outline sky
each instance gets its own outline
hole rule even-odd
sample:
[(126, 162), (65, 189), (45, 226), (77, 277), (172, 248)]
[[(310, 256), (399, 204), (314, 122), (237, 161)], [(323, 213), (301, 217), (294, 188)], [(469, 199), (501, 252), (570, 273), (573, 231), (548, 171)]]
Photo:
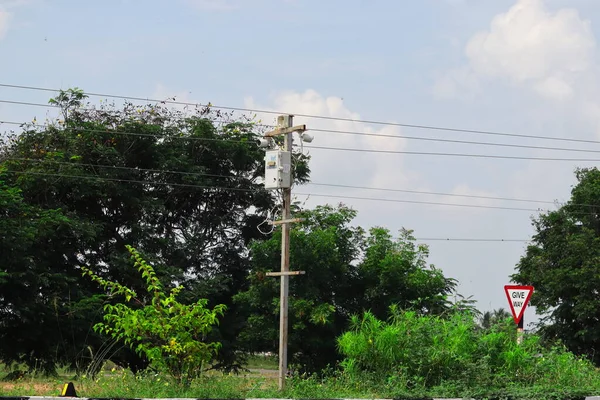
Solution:
[[(364, 227), (383, 226), (396, 233), (404, 226), (430, 246), (430, 262), (460, 282), (459, 293), (474, 298), (480, 311), (509, 307), (503, 290), (528, 244), (523, 241), (503, 242), (435, 241), (431, 238), (529, 240), (534, 232), (530, 220), (538, 211), (557, 208), (552, 202), (566, 202), (575, 183), (574, 168), (595, 166), (593, 161), (532, 160), (344, 151), (330, 148), (411, 152), (455, 153), (534, 158), (600, 159), (598, 144), (426, 129), (398, 125), (415, 125), (600, 141), (600, 73), (597, 40), (600, 35), (600, 3), (596, 0), (369, 0), (120, 0), (92, 1), (60, 0), (0, 0), (0, 83), (59, 89), (78, 87), (90, 92), (161, 99), (174, 96), (181, 101), (347, 119), (343, 121), (295, 116), (295, 124), (306, 124), (315, 140), (303, 150), (311, 155), (312, 181), (316, 183), (534, 200), (523, 202), (309, 185), (295, 188), (296, 198), (310, 206), (343, 202), (359, 211), (355, 223)], [(51, 109), (0, 102), (0, 120), (21, 122), (42, 119)], [(0, 100), (45, 103), (53, 93), (0, 87)], [(438, 139), (591, 150), (584, 152), (442, 142)], [(388, 135), (384, 137), (322, 132), (326, 129)], [(273, 123), (277, 114), (257, 113), (264, 123)], [(386, 201), (334, 198), (325, 195), (378, 198)], [(526, 323), (537, 320), (534, 309), (526, 312)], [(453, 205), (403, 203), (392, 200), (444, 203)], [(463, 205), (516, 208), (520, 210), (467, 207)], [(392, 125), (362, 123), (355, 120), (381, 121)], [(14, 128), (3, 124), (0, 131)]]

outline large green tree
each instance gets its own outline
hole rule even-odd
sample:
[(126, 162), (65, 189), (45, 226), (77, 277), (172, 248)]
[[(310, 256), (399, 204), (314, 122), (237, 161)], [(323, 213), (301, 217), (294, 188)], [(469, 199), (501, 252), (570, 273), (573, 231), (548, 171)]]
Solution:
[(94, 236), (94, 227), (79, 220), (76, 215), (64, 213), (57, 209), (47, 209), (26, 204), (19, 188), (5, 184), (6, 170), (0, 166), (0, 360), (22, 362), (33, 368), (49, 372), (53, 371), (55, 362), (68, 363), (77, 358), (79, 349), (69, 346), (72, 330), (84, 331), (89, 328), (89, 320), (85, 315), (93, 314), (93, 309), (97, 309), (99, 298), (92, 297), (77, 303), (89, 285), (78, 285), (80, 273), (72, 267), (77, 261), (77, 254), (87, 246), (86, 239)]
[(590, 356), (596, 363), (600, 363), (600, 173), (597, 168), (576, 170), (577, 183), (572, 190), (570, 200), (557, 210), (542, 214), (533, 220), (535, 231), (532, 242), (516, 267), (517, 271), (512, 277), (517, 283), (534, 285), (535, 289), (531, 302), (543, 317), (541, 329), (547, 339), (561, 339), (573, 352)]
[[(307, 271), (305, 275), (290, 278), (289, 321), (289, 350), (292, 364), (300, 365), (310, 370), (317, 370), (336, 358), (336, 350), (333, 344), (346, 318), (356, 307), (353, 291), (357, 270), (353, 262), (360, 253), (363, 231), (348, 225), (355, 216), (355, 211), (345, 208), (335, 209), (325, 206), (298, 214), (306, 220), (291, 230), (290, 263), (291, 269)], [(278, 352), (280, 279), (265, 276), (266, 272), (280, 270), (281, 248), (281, 231), (277, 230), (270, 240), (254, 242), (251, 248), (253, 270), (249, 278), (250, 286), (248, 290), (237, 295), (235, 300), (246, 315), (247, 323), (239, 339), (246, 350), (251, 352), (268, 351)]]
[[(255, 144), (259, 133), (248, 119), (206, 107), (180, 111), (167, 108), (164, 104), (135, 105), (127, 102), (121, 106), (106, 104), (93, 107), (81, 90), (68, 90), (50, 101), (60, 110), (60, 117), (43, 125), (25, 124), (22, 133), (5, 144), (0, 151), (6, 184), (19, 190), (25, 204), (40, 210), (60, 210), (90, 228), (82, 234), (81, 245), (71, 250), (57, 250), (47, 262), (38, 265), (41, 270), (71, 276), (83, 264), (105, 279), (116, 280), (135, 289), (143, 287), (143, 282), (132, 267), (125, 245), (134, 246), (153, 264), (160, 279), (167, 285), (176, 282), (185, 286), (190, 297), (182, 301), (194, 302), (198, 298), (209, 298), (210, 305), (227, 304), (229, 310), (212, 339), (221, 341), (220, 366), (227, 367), (235, 365), (235, 336), (242, 323), (230, 299), (236, 293), (247, 288), (248, 257), (247, 244), (260, 236), (257, 226), (274, 204), (274, 196), (261, 185), (264, 152)], [(94, 341), (88, 325), (79, 329), (74, 327), (65, 338), (74, 348), (82, 350), (91, 344), (95, 351), (103, 338)], [(58, 317), (78, 315), (78, 311), (98, 290), (91, 290), (68, 296), (72, 309), (57, 313)], [(24, 281), (24, 292), (28, 298), (33, 299), (53, 283), (46, 281), (40, 286)], [(298, 169), (297, 180), (307, 179), (308, 170), (304, 157), (296, 157)], [(49, 335), (41, 338), (50, 347), (58, 341)], [(6, 252), (0, 249), (0, 264), (7, 265)], [(26, 345), (14, 348), (15, 352), (28, 353), (30, 348)], [(6, 275), (16, 275), (9, 264)], [(54, 307), (49, 299), (47, 307)], [(68, 297), (59, 297), (65, 303)]]
[[(357, 212), (344, 206), (320, 206), (312, 210), (307, 210), (296, 214), (306, 220), (291, 229), (290, 269), (307, 271), (305, 275), (290, 278), (289, 323), (289, 352), (292, 364), (309, 371), (318, 371), (328, 365), (334, 365), (339, 359), (335, 339), (346, 327), (351, 316), (369, 310), (385, 319), (390, 305), (394, 304), (403, 309), (410, 309), (429, 314), (439, 314), (451, 307), (448, 297), (455, 287), (455, 281), (444, 277), (441, 271), (427, 264), (427, 246), (417, 246), (410, 231), (402, 231), (399, 238), (395, 238), (384, 228), (374, 228), (367, 232), (351, 224)], [(247, 324), (240, 337), (240, 341), (248, 351), (266, 351), (277, 352), (279, 332), (279, 279), (264, 276), (266, 272), (280, 270), (280, 256), (281, 236), (279, 231), (267, 241), (255, 242), (251, 248), (253, 270), (250, 276), (250, 288), (236, 296), (236, 300), (248, 317)]]

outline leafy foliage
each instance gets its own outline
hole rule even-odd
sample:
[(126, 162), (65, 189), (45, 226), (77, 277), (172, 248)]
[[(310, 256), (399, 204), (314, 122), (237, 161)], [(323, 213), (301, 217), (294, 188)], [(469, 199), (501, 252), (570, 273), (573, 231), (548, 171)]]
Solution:
[[(441, 271), (427, 264), (428, 247), (415, 245), (410, 231), (402, 231), (400, 239), (394, 240), (389, 232), (382, 228), (372, 228), (368, 234), (361, 228), (350, 225), (357, 212), (340, 204), (339, 207), (321, 206), (298, 213), (306, 221), (293, 227), (291, 231), (290, 265), (293, 270), (304, 270), (307, 274), (290, 279), (289, 321), (289, 352), (292, 364), (305, 371), (319, 371), (329, 365), (333, 365), (339, 360), (335, 340), (347, 326), (348, 318), (353, 314), (370, 309), (379, 316), (393, 303), (403, 308), (417, 309), (424, 313), (441, 313), (453, 307), (448, 298), (455, 288), (455, 281), (444, 277)], [(249, 352), (268, 351), (276, 352), (278, 340), (279, 292), (279, 280), (265, 277), (265, 272), (280, 269), (281, 232), (277, 232), (269, 240), (253, 243), (251, 250), (253, 267), (248, 291), (238, 294), (235, 299), (247, 316), (247, 324), (238, 339)]]
[[(308, 370), (319, 370), (337, 357), (335, 347), (331, 345), (344, 322), (345, 308), (350, 306), (354, 295), (352, 291), (353, 276), (356, 272), (351, 263), (359, 250), (358, 245), (362, 231), (348, 225), (355, 215), (354, 211), (344, 207), (336, 209), (324, 206), (298, 214), (307, 220), (291, 230), (290, 261), (291, 269), (307, 271), (305, 275), (290, 278), (289, 321), (289, 350), (291, 364), (299, 365)], [(247, 317), (247, 323), (239, 338), (245, 349), (250, 352), (277, 351), (279, 318), (279, 296), (280, 280), (266, 277), (266, 272), (280, 269), (281, 232), (277, 231), (269, 240), (252, 243), (251, 250), (253, 269), (249, 277), (250, 285), (248, 290), (235, 296), (235, 300)]]
[(512, 317), (511, 313), (502, 308), (490, 311), (486, 311), (480, 318), (480, 324), (481, 328), (486, 329), (490, 329), (499, 324), (504, 324), (508, 321), (512, 321)]
[(383, 228), (372, 228), (365, 242), (365, 255), (359, 267), (359, 292), (362, 296), (362, 310), (369, 310), (378, 318), (385, 318), (391, 305), (397, 305), (402, 309), (412, 309), (427, 314), (440, 314), (453, 307), (449, 297), (454, 291), (457, 283), (454, 279), (445, 277), (439, 269), (432, 265), (428, 265), (427, 260), (430, 251), (426, 245), (416, 245), (412, 231), (403, 229), (397, 239), (392, 238), (390, 232)]
[(516, 386), (525, 387), (539, 386), (590, 390), (590, 384), (599, 380), (598, 372), (589, 361), (578, 358), (560, 346), (545, 350), (537, 335), (526, 335), (522, 345), (517, 345), (514, 324), (498, 324), (487, 330), (479, 329), (471, 313), (460, 312), (445, 316), (418, 315), (415, 311), (402, 311), (392, 306), (389, 321), (378, 320), (370, 311), (352, 318), (351, 329), (338, 338), (339, 347), (345, 358), (342, 363), (345, 372), (356, 379), (374, 379), (378, 381), (392, 381), (398, 386), (414, 390), (429, 390), (444, 387), (450, 396), (463, 396), (488, 394), (492, 391), (503, 392)]
[[(256, 228), (274, 204), (274, 196), (261, 185), (264, 152), (254, 143), (259, 133), (250, 118), (220, 112), (209, 107), (172, 110), (161, 104), (136, 105), (131, 103), (91, 105), (82, 90), (72, 89), (61, 93), (50, 101), (60, 107), (61, 116), (42, 125), (24, 124), (22, 133), (8, 139), (1, 147), (2, 179), (7, 187), (18, 190), (23, 206), (34, 211), (59, 213), (66, 218), (52, 236), (53, 223), (42, 225), (44, 232), (35, 233), (35, 217), (26, 223), (22, 217), (2, 222), (16, 237), (4, 242), (0, 251), (3, 279), (13, 285), (2, 291), (6, 303), (0, 328), (5, 360), (19, 361), (24, 354), (37, 354), (31, 359), (51, 365), (64, 355), (83, 369), (91, 360), (89, 354), (102, 354), (138, 369), (146, 363), (130, 352), (109, 353), (106, 337), (90, 332), (90, 327), (102, 317), (98, 312), (101, 293), (91, 282), (80, 282), (78, 265), (98, 266), (97, 274), (105, 280), (122, 282), (135, 290), (143, 289), (145, 282), (130, 269), (126, 243), (140, 250), (156, 265), (156, 275), (167, 283), (178, 282), (191, 290), (181, 293), (183, 302), (206, 297), (210, 305), (226, 304), (230, 310), (210, 336), (223, 344), (217, 366), (227, 368), (239, 367), (235, 338), (243, 323), (231, 300), (234, 294), (247, 289), (247, 275), (250, 268), (247, 244), (261, 235)], [(297, 181), (307, 179), (307, 158), (297, 162)], [(31, 329), (30, 324), (43, 322), (45, 330)], [(11, 258), (13, 254), (23, 254), (18, 267)]]
[(531, 302), (538, 313), (545, 316), (540, 331), (547, 340), (553, 341), (559, 339), (572, 351), (577, 354), (589, 356), (596, 364), (600, 364), (600, 354), (597, 350), (600, 345), (600, 320), (598, 320), (600, 275), (600, 172), (597, 168), (576, 170), (576, 175), (578, 182), (572, 191), (570, 200), (558, 210), (546, 213), (533, 220), (533, 225), (536, 231), (531, 244), (517, 266), (517, 271), (511, 278), (518, 283), (533, 285), (535, 289)]
[(70, 346), (69, 334), (72, 330), (87, 329), (89, 325), (88, 315), (93, 315), (102, 300), (98, 297), (91, 295), (78, 302), (84, 293), (88, 295), (86, 283), (77, 286), (78, 274), (70, 267), (76, 260), (76, 254), (85, 248), (87, 238), (94, 235), (94, 227), (70, 213), (57, 209), (48, 209), (27, 203), (20, 188), (6, 182), (10, 179), (5, 167), (0, 165), (0, 361), (25, 363), (30, 368), (53, 374), (56, 362), (71, 364), (78, 359), (80, 349)]
[(201, 373), (203, 364), (210, 362), (220, 346), (219, 342), (205, 343), (205, 337), (218, 322), (218, 316), (223, 314), (226, 307), (218, 304), (213, 310), (206, 308), (207, 300), (201, 299), (191, 305), (183, 305), (175, 298), (184, 287), (180, 286), (174, 287), (167, 296), (154, 270), (134, 248), (128, 246), (129, 251), (135, 261), (135, 265), (147, 283), (147, 292), (150, 298), (150, 304), (146, 304), (144, 297), (137, 295), (135, 291), (116, 282), (107, 281), (83, 266), (84, 275), (88, 275), (109, 292), (110, 296), (118, 294), (125, 297), (126, 301), (141, 304), (143, 308), (133, 308), (125, 303), (109, 304), (105, 305), (104, 323), (95, 324), (94, 329), (124, 342), (146, 357), (155, 369), (169, 373), (179, 383), (188, 384)]

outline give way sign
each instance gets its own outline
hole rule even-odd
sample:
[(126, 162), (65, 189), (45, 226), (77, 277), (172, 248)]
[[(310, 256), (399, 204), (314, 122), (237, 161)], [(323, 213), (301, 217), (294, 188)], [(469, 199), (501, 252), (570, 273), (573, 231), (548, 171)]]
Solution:
[(515, 323), (518, 325), (523, 316), (524, 311), (527, 305), (534, 290), (533, 286), (524, 286), (506, 285), (504, 287), (505, 291), (511, 310)]

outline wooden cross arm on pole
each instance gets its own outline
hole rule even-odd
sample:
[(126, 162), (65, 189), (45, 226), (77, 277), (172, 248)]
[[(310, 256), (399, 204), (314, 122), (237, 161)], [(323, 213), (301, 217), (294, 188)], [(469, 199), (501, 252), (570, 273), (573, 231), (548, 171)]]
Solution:
[(292, 133), (297, 132), (303, 132), (307, 130), (305, 125), (299, 125), (291, 127), (278, 128), (265, 134), (264, 137), (272, 137), (280, 135)]
[(285, 276), (304, 275), (305, 273), (305, 271), (283, 271), (281, 272), (268, 272), (264, 275), (269, 276), (275, 276), (273, 277), (281, 276)]
[(269, 224), (274, 225), (283, 225), (285, 224), (302, 222), (306, 219), (300, 218), (295, 218), (293, 219), (288, 219), (276, 221), (269, 221)]

